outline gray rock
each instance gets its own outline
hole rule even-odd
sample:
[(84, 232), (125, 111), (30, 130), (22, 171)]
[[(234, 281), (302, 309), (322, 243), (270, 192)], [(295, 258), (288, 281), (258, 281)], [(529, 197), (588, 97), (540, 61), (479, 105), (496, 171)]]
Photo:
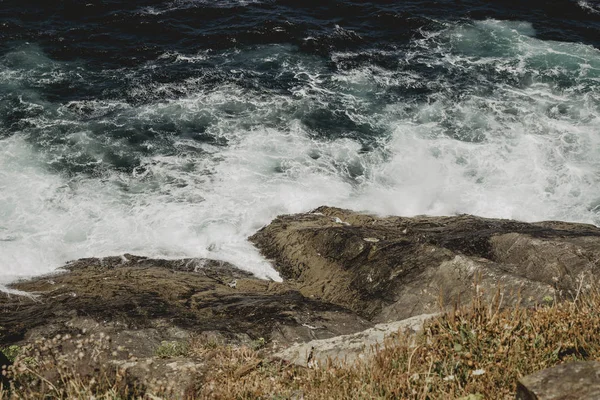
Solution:
[(600, 399), (600, 362), (573, 362), (540, 371), (522, 378), (518, 381), (516, 399), (519, 400), (595, 400)]
[(373, 355), (378, 346), (384, 346), (386, 339), (391, 339), (398, 334), (411, 335), (422, 331), (424, 323), (437, 314), (427, 314), (414, 317), (401, 321), (383, 324), (378, 324), (371, 328), (364, 331), (348, 335), (343, 335), (328, 339), (316, 340), (304, 343), (297, 343), (282, 351), (278, 352), (273, 356), (300, 366), (311, 367), (318, 365), (325, 365), (328, 361), (336, 363), (351, 363), (359, 359), (365, 359)]

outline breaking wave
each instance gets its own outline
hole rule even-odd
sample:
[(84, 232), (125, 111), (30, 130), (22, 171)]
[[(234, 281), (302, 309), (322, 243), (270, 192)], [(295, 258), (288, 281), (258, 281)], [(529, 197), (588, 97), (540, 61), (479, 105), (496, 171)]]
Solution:
[[(480, 21), (433, 21), (401, 46), (340, 46), (337, 40), (359, 42), (366, 39), (353, 31), (334, 26), (329, 38), (305, 35), (299, 44), (273, 43), (198, 52), (166, 51), (135, 65), (116, 68), (93, 68), (79, 61), (55, 59), (37, 44), (16, 44), (0, 57), (0, 282), (49, 272), (70, 259), (131, 253), (157, 257), (208, 257), (229, 261), (264, 278), (279, 279), (277, 274), (245, 238), (280, 214), (307, 211), (324, 204), (383, 214), (472, 214), (529, 221), (555, 219), (600, 224), (600, 51), (591, 45), (539, 39), (532, 23), (488, 19)], [(307, 50), (306, 43), (317, 40), (326, 52)]]

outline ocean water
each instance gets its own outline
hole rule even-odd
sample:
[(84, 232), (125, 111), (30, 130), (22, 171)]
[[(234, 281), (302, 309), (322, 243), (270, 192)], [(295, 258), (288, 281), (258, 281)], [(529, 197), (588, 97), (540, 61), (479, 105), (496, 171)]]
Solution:
[(463, 213), (531, 221), (550, 219), (600, 224), (600, 2), (591, 0), (515, 1), (346, 1), (232, 0), (56, 1), (0, 0), (0, 284), (52, 271), (71, 259), (129, 253), (157, 257), (207, 257), (229, 261), (264, 278), (280, 278), (245, 238), (280, 214), (308, 211), (322, 204), (386, 215), (449, 215)]

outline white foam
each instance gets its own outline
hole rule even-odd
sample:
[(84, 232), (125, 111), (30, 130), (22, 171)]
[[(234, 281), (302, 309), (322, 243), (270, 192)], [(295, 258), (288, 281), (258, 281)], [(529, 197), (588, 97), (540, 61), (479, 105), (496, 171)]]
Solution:
[(150, 6), (141, 7), (137, 12), (141, 15), (159, 15), (171, 12), (177, 10), (183, 10), (198, 7), (199, 4), (208, 4), (212, 7), (219, 8), (245, 7), (251, 4), (260, 4), (261, 0), (173, 0), (163, 5), (162, 8)]
[[(415, 43), (412, 54), (397, 53), (402, 62), (429, 64), (473, 80), (460, 96), (443, 75), (424, 83), (441, 89), (424, 101), (375, 104), (371, 100), (391, 87), (419, 87), (426, 80), (415, 70), (392, 71), (374, 66), (331, 73), (323, 60), (299, 55), (287, 46), (266, 46), (249, 53), (230, 53), (229, 57), (244, 57), (251, 64), (283, 57), (286, 70), (294, 73), (300, 82), (288, 95), (247, 90), (231, 84), (207, 90), (198, 82), (188, 81), (181, 83), (188, 95), (176, 100), (149, 103), (136, 107), (108, 101), (74, 102), (56, 107), (58, 118), (32, 117), (30, 123), (50, 132), (54, 125), (76, 124), (65, 147), (37, 148), (22, 134), (0, 139), (0, 282), (49, 272), (66, 261), (82, 257), (116, 255), (126, 252), (154, 257), (207, 257), (229, 261), (262, 277), (279, 279), (277, 274), (245, 239), (279, 214), (307, 211), (324, 204), (384, 214), (410, 215), (466, 213), (531, 221), (554, 219), (600, 224), (600, 132), (600, 52), (590, 46), (539, 41), (529, 24), (487, 21), (452, 27)], [(166, 119), (178, 125), (203, 117), (211, 121), (205, 134), (215, 138), (215, 143), (201, 142), (185, 136), (162, 138), (172, 151), (140, 156), (143, 164), (130, 174), (106, 171), (102, 176), (88, 175), (64, 176), (50, 170), (48, 164), (76, 149), (102, 165), (108, 151), (128, 151), (126, 144), (119, 140), (108, 141), (91, 134), (87, 123), (67, 118), (74, 112), (104, 119), (119, 114), (113, 125), (135, 121), (147, 125)], [(388, 132), (367, 153), (359, 142), (349, 138), (321, 139), (301, 123), (302, 114), (334, 104), (353, 122)], [(170, 85), (132, 89), (131, 96), (147, 96), (149, 92), (175, 92), (181, 89)], [(576, 82), (562, 88), (556, 82), (564, 78)], [(489, 51), (487, 40), (497, 38)], [(189, 62), (178, 55), (176, 62)]]
[(595, 5), (597, 6), (591, 5), (589, 1), (581, 0), (576, 3), (583, 9), (591, 13), (596, 14), (600, 14), (600, 10), (597, 7), (599, 6)]

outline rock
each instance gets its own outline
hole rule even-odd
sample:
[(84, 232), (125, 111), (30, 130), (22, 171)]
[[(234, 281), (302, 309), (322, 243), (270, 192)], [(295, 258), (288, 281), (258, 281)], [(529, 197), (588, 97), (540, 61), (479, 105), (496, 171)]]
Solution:
[(193, 394), (195, 382), (202, 373), (204, 368), (204, 365), (185, 358), (169, 359), (164, 360), (152, 358), (146, 358), (141, 360), (129, 361), (120, 361), (114, 362), (118, 375), (123, 378), (129, 381), (133, 381), (142, 382), (146, 389), (146, 398), (151, 393), (161, 393), (161, 399), (168, 398), (182, 399), (193, 398)]
[(600, 362), (574, 362), (543, 370), (527, 376), (520, 379), (517, 385), (517, 389), (516, 400), (595, 400), (600, 398)]
[(475, 285), (489, 298), (501, 288), (505, 292), (504, 305), (521, 301), (528, 305), (549, 297), (573, 296), (597, 275), (600, 264), (600, 229), (590, 225), (558, 222), (525, 223), (509, 220), (489, 219), (465, 215), (450, 217), (377, 217), (331, 207), (320, 207), (311, 213), (281, 216), (249, 238), (274, 265), (284, 279), (294, 281), (304, 296), (343, 306), (374, 322), (395, 321), (439, 311), (440, 303), (447, 305), (471, 298)]
[(275, 354), (274, 358), (279, 358), (297, 365), (307, 367), (318, 365), (325, 365), (329, 361), (336, 363), (351, 363), (358, 359), (365, 359), (372, 355), (377, 347), (385, 344), (385, 339), (391, 338), (399, 333), (411, 335), (422, 331), (424, 323), (437, 314), (425, 314), (396, 322), (376, 325), (372, 328), (354, 334), (337, 336), (333, 338), (317, 340), (293, 345), (286, 349)]
[[(162, 340), (179, 340), (191, 332), (217, 332), (230, 339), (245, 337), (249, 340), (261, 338), (277, 341), (281, 344), (331, 337), (362, 330), (373, 325), (341, 307), (305, 297), (289, 285), (261, 280), (226, 263), (206, 260), (155, 260), (126, 254), (125, 258), (83, 259), (65, 266), (68, 272), (14, 284), (12, 288), (38, 294), (36, 299), (0, 294), (0, 305), (5, 311), (0, 329), (0, 345), (38, 337), (52, 337), (58, 334), (103, 331), (117, 339), (121, 336), (138, 345), (137, 357), (149, 356)], [(235, 288), (229, 285), (234, 279), (237, 283)]]
[[(161, 386), (166, 375), (179, 380), (175, 386), (184, 389), (193, 383), (189, 374), (201, 374), (205, 364), (178, 354), (172, 354), (177, 360), (163, 360), (156, 351), (165, 342), (172, 343), (175, 350), (180, 344), (199, 337), (211, 343), (244, 344), (257, 348), (267, 343), (269, 351), (301, 365), (331, 358), (350, 361), (370, 354), (371, 346), (382, 342), (385, 336), (401, 330), (418, 331), (427, 317), (440, 311), (440, 306), (471, 299), (475, 289), (489, 298), (503, 289), (502, 304), (535, 303), (549, 297), (576, 296), (598, 272), (600, 261), (600, 229), (589, 225), (547, 222), (533, 224), (468, 216), (444, 217), (377, 217), (335, 208), (321, 207), (312, 213), (281, 216), (250, 238), (286, 280), (282, 283), (264, 281), (228, 263), (203, 259), (159, 260), (125, 254), (119, 257), (81, 259), (71, 263), (55, 274), (13, 284), (8, 288), (11, 294), (0, 292), (0, 346), (29, 343), (41, 338), (51, 338), (51, 345), (73, 350), (83, 373), (95, 374), (93, 365), (111, 365), (145, 387)], [(105, 352), (92, 361), (82, 342)], [(240, 367), (235, 376), (243, 377), (259, 366), (251, 363)]]
[[(3, 311), (0, 329), (0, 347), (16, 343), (32, 343), (41, 338), (70, 337), (67, 341), (59, 340), (49, 346), (60, 346), (61, 351), (82, 356), (73, 358), (74, 368), (84, 376), (93, 376), (101, 365), (112, 365), (130, 381), (150, 391), (164, 386), (165, 377), (169, 377), (170, 390), (185, 390), (193, 381), (193, 375), (205, 367), (200, 361), (183, 358), (176, 363), (158, 358), (160, 349), (165, 342), (184, 343), (202, 338), (208, 343), (266, 345), (275, 350), (293, 343), (332, 337), (364, 330), (373, 324), (340, 306), (305, 297), (291, 284), (264, 281), (227, 263), (210, 260), (158, 260), (128, 255), (121, 257), (83, 259), (69, 264), (59, 273), (13, 284), (11, 289), (35, 293), (35, 297), (0, 294), (0, 307)], [(60, 379), (52, 370), (46, 379)], [(190, 366), (189, 373), (181, 374), (183, 366)], [(93, 360), (89, 359), (91, 353), (99, 355)], [(150, 369), (147, 360), (155, 360)]]

